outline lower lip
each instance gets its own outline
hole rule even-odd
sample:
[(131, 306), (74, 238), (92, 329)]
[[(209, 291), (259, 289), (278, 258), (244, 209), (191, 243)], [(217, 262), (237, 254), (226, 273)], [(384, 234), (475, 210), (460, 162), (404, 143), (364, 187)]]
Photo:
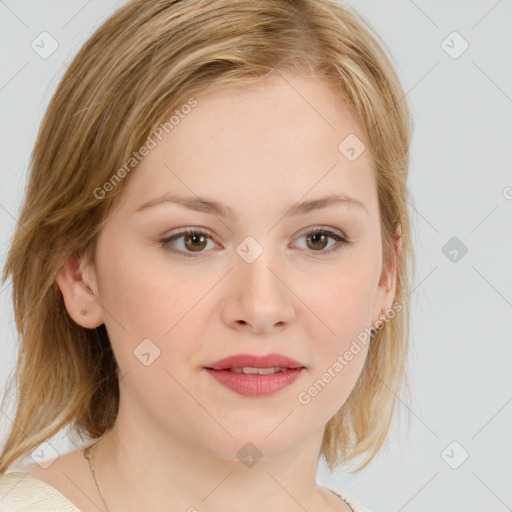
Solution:
[(285, 372), (280, 372), (268, 375), (250, 374), (237, 373), (227, 370), (215, 370), (206, 368), (207, 372), (215, 378), (220, 383), (238, 394), (252, 397), (267, 396), (272, 394), (290, 385), (297, 380), (300, 375), (305, 368), (290, 369)]

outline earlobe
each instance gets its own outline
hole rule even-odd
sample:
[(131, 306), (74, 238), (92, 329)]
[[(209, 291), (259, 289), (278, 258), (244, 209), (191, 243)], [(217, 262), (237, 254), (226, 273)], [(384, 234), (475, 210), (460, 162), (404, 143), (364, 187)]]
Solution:
[(94, 329), (104, 323), (102, 309), (88, 281), (84, 278), (84, 274), (80, 269), (80, 260), (76, 255), (72, 255), (68, 259), (66, 263), (59, 271), (56, 280), (63, 296), (66, 309), (71, 318), (79, 325), (85, 328)]

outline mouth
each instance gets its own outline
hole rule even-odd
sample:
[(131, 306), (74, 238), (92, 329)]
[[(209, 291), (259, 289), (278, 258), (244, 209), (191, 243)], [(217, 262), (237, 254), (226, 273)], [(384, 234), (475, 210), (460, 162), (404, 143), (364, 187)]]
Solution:
[(205, 370), (219, 383), (237, 394), (255, 398), (269, 396), (293, 384), (307, 368), (303, 364), (287, 356), (280, 354), (272, 353), (267, 355), (239, 354), (227, 357), (205, 366)]

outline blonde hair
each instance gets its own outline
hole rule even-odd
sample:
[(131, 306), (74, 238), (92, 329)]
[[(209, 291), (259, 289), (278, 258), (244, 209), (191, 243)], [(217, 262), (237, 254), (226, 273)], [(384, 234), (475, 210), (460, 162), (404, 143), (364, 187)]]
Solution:
[(71, 254), (80, 254), (93, 265), (97, 235), (116, 208), (129, 176), (118, 183), (113, 193), (100, 200), (94, 192), (110, 179), (174, 110), (210, 87), (230, 87), (253, 84), (275, 70), (324, 79), (347, 102), (361, 125), (376, 171), (383, 250), (383, 266), (395, 260), (394, 227), (400, 222), (402, 250), (396, 261), (397, 282), (395, 300), (403, 309), (372, 338), (364, 368), (349, 398), (325, 427), (321, 451), (330, 469), (366, 453), (361, 469), (376, 455), (388, 434), (401, 384), (405, 385), (409, 330), (409, 281), (414, 255), (410, 237), (409, 196), (407, 185), (411, 120), (403, 89), (379, 38), (357, 13), (330, 0), (133, 0), (113, 14), (82, 47), (63, 77), (43, 119), (31, 157), (28, 185), (19, 221), (5, 265), (3, 281), (12, 276), (15, 318), (21, 341), (15, 374), (4, 396), (4, 401), (16, 384), (16, 414), (0, 458), (0, 472), (70, 424), (78, 437), (99, 438), (115, 424), (119, 402), (118, 370), (104, 324), (96, 329), (81, 328), (68, 314), (55, 278)]

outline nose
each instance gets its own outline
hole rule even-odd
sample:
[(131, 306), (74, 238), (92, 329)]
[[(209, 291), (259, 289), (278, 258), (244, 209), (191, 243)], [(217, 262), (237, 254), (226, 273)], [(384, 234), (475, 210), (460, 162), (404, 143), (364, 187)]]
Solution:
[(271, 333), (285, 328), (295, 317), (294, 296), (290, 282), (290, 272), (286, 272), (284, 260), (271, 256), (270, 250), (263, 250), (260, 256), (254, 261), (250, 263), (235, 254), (235, 267), (229, 274), (225, 287), (225, 299), (223, 303), (222, 314), (223, 321), (232, 328), (260, 334)]

